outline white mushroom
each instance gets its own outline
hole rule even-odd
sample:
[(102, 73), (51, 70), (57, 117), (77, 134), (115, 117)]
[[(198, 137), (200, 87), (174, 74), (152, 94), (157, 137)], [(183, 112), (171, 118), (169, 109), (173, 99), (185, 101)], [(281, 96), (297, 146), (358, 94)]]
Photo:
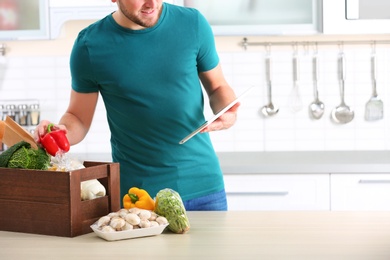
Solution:
[(129, 212), (127, 209), (121, 209), (117, 212), (120, 217), (124, 218)]
[(112, 218), (110, 222), (110, 226), (114, 229), (119, 230), (125, 225), (125, 220), (119, 217), (115, 217), (113, 218)]
[(130, 208), (128, 211), (131, 213), (140, 214), (138, 213), (142, 210), (141, 209), (134, 207), (135, 208)]
[(141, 210), (138, 215), (139, 216), (141, 220), (148, 220), (151, 216), (151, 212), (148, 210)]
[(111, 218), (108, 216), (104, 216), (100, 218), (97, 223), (97, 226), (100, 227), (108, 225), (109, 221), (110, 223)]
[(150, 227), (155, 227), (159, 226), (159, 223), (155, 221), (150, 221)]
[(148, 219), (151, 221), (157, 220), (156, 219), (158, 216), (155, 212), (151, 211), (151, 217)]
[(131, 223), (125, 222), (125, 224), (121, 229), (121, 231), (130, 230), (134, 229), (133, 228), (133, 225), (129, 224)]
[(159, 216), (156, 218), (156, 222), (160, 223), (158, 224), (160, 225), (164, 225), (168, 224), (168, 220), (164, 217), (163, 216)]
[(127, 222), (132, 225), (137, 225), (139, 224), (141, 220), (139, 216), (134, 213), (130, 213), (125, 216), (126, 223)]
[(151, 227), (151, 225), (150, 221), (146, 219), (142, 219), (139, 225), (140, 228), (147, 228)]
[(117, 212), (112, 212), (107, 215), (108, 216), (111, 218), (120, 216), (119, 215), (119, 213)]
[(105, 226), (101, 229), (102, 231), (103, 232), (115, 232), (116, 230), (112, 228), (112, 227), (108, 225), (109, 226)]

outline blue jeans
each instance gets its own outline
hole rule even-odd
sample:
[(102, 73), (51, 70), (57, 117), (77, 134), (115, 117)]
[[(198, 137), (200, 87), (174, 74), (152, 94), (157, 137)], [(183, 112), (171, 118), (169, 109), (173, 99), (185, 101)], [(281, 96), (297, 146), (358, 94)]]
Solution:
[(227, 202), (225, 190), (222, 190), (222, 191), (197, 198), (185, 201), (183, 201), (186, 211), (227, 211)]

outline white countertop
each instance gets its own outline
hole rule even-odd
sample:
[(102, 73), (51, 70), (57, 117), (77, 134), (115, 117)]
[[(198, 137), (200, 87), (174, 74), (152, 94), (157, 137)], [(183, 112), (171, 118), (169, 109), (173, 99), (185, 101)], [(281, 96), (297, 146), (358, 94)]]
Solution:
[(181, 259), (221, 259), (228, 260), (245, 259), (299, 260), (304, 259), (331, 260), (384, 260), (390, 259), (390, 212), (332, 212), (328, 211), (304, 212), (256, 212), (232, 211), (228, 212), (188, 212), (191, 228), (187, 234), (175, 234), (166, 230), (163, 234), (156, 236), (108, 242), (98, 237), (92, 233), (73, 238), (69, 238), (0, 231), (0, 259), (84, 259)]
[[(240, 174), (275, 173), (390, 173), (390, 151), (337, 151), (317, 152), (311, 152), (222, 152), (218, 153), (219, 160), (224, 174)], [(82, 160), (105, 161), (111, 161), (111, 154), (93, 153), (86, 155), (74, 155)]]

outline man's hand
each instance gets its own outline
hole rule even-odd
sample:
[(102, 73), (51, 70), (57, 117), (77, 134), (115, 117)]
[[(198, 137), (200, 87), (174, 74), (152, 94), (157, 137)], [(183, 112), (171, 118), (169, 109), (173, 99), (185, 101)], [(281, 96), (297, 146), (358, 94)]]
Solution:
[(206, 132), (216, 131), (228, 129), (229, 128), (235, 124), (237, 117), (237, 112), (238, 108), (240, 105), (239, 101), (237, 104), (236, 104), (223, 114), (216, 120), (201, 131), (201, 133)]
[[(50, 123), (51, 125), (51, 122), (47, 120), (42, 120), (36, 127), (34, 131), (34, 139), (36, 143), (40, 143), (40, 138), (47, 132), (47, 128)], [(54, 124), (52, 128), (52, 130), (64, 130), (66, 134), (67, 132), (67, 130), (65, 126), (64, 125), (60, 125)]]

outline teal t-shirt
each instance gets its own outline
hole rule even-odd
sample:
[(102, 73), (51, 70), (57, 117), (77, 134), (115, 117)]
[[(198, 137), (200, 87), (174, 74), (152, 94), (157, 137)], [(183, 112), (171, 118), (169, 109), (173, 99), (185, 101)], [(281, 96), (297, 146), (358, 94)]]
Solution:
[(120, 163), (120, 180), (122, 197), (132, 186), (146, 189), (153, 197), (160, 189), (169, 188), (178, 191), (184, 201), (217, 192), (224, 188), (223, 178), (218, 159), (207, 133), (197, 135), (181, 146), (178, 142), (205, 121), (203, 113), (204, 100), (198, 73), (213, 69), (218, 65), (219, 60), (215, 47), (214, 37), (210, 27), (204, 17), (197, 10), (164, 3), (162, 13), (157, 25), (141, 30), (132, 30), (119, 26), (113, 19), (111, 14), (89, 26), (80, 32), (75, 42), (70, 59), (72, 80), (72, 87), (75, 91), (83, 93), (100, 92), (107, 111), (107, 118), (111, 133), (111, 141), (113, 161)]

